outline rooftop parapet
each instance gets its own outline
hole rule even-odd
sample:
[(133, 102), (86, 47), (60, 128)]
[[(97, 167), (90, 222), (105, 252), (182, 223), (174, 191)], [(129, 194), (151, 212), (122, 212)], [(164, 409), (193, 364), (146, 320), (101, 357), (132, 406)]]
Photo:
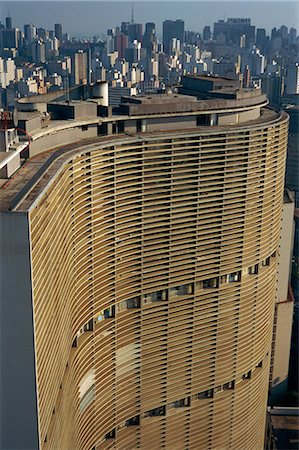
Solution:
[(261, 95), (261, 90), (249, 88), (243, 89), (242, 88), (239, 80), (232, 79), (223, 77), (191, 75), (187, 75), (182, 78), (182, 83), (179, 90), (182, 94), (193, 95), (201, 99), (215, 98), (238, 99), (255, 98)]
[[(144, 115), (190, 113), (209, 111), (209, 112), (222, 110), (229, 111), (234, 111), (237, 109), (250, 109), (251, 107), (264, 106), (268, 103), (265, 95), (259, 90), (237, 90), (233, 92), (231, 88), (227, 87), (213, 91), (207, 91), (206, 95), (202, 96), (196, 91), (188, 91), (194, 95), (172, 94), (156, 94), (148, 96), (133, 97), (123, 97), (120, 106), (115, 110), (118, 114), (122, 114), (130, 116)], [(184, 94), (188, 93), (185, 90)]]

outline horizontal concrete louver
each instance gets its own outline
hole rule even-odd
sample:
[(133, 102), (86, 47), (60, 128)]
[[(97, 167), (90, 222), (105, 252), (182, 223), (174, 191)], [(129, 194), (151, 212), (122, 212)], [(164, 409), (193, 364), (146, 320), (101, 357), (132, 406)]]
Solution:
[[(133, 141), (82, 149), (68, 163), (30, 213), (31, 228), (35, 334), (39, 419), (41, 449), (79, 450), (152, 448), (208, 450), (223, 449), (262, 449), (268, 380), (277, 252), (279, 240), (287, 131), (287, 119), (281, 119), (263, 126), (248, 126), (234, 132), (214, 131), (209, 136), (198, 133), (145, 136)], [(80, 412), (80, 385), (86, 376), (94, 390), (87, 406)], [(251, 273), (249, 269), (256, 266), (258, 273)], [(269, 257), (270, 265), (262, 264)]]

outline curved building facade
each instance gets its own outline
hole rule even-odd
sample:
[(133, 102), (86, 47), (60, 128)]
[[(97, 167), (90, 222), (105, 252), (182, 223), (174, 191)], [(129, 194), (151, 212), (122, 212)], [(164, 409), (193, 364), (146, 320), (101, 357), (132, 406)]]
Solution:
[[(233, 125), (197, 126), (188, 128), (148, 132), (152, 117), (147, 112), (147, 131), (92, 139), (57, 151), (49, 162), (42, 152), (19, 171), (30, 179), (30, 171), (44, 163), (43, 170), (30, 189), (24, 190), (5, 217), (22, 217), (28, 247), (26, 257), (29, 265), (33, 324), (34, 364), (38, 445), (41, 450), (164, 449), (172, 450), (263, 449), (277, 265), (283, 192), (288, 120), (285, 113), (263, 108), (259, 117)], [(13, 180), (5, 193), (6, 199), (18, 192)]]

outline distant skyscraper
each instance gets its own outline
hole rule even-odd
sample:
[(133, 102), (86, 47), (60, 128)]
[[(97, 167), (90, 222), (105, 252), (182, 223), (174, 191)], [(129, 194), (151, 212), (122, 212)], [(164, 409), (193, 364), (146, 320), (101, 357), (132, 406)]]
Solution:
[(280, 30), (275, 27), (274, 26), (271, 30), (271, 41), (275, 40), (277, 38), (281, 37)]
[(155, 23), (150, 22), (146, 23), (145, 30), (142, 41), (142, 45), (146, 50), (148, 55), (150, 56), (153, 49), (153, 45), (156, 41), (157, 40), (156, 35), (156, 30)]
[(115, 49), (115, 43), (114, 39), (115, 37), (115, 33), (113, 29), (108, 29), (107, 32), (107, 39), (106, 43), (107, 49), (107, 54), (113, 53)]
[(244, 70), (243, 77), (243, 87), (248, 88), (250, 85), (251, 78), (250, 69), (248, 65), (247, 64)]
[(145, 50), (141, 47), (141, 43), (137, 41), (133, 41), (125, 51), (125, 57), (128, 62), (132, 64), (132, 63), (136, 63), (140, 61), (143, 58)]
[(121, 32), (119, 28), (117, 27), (115, 32), (114, 43), (114, 50), (118, 52), (118, 58), (122, 59), (125, 55), (125, 50), (128, 46), (128, 36)]
[(42, 63), (46, 61), (46, 51), (45, 44), (42, 40), (38, 40), (36, 41), (31, 43), (31, 53), (33, 62), (38, 63)]
[(256, 43), (259, 48), (262, 46), (266, 37), (266, 30), (263, 28), (258, 28), (256, 31)]
[(265, 56), (260, 53), (259, 49), (254, 49), (256, 50), (252, 52), (251, 57), (251, 66), (250, 64), (251, 71), (251, 75), (259, 75), (264, 73), (265, 69)]
[(132, 23), (128, 25), (128, 34), (129, 42), (131, 43), (135, 40), (139, 41), (137, 42), (142, 42), (142, 32), (143, 34), (142, 27), (143, 29), (142, 24), (134, 23), (132, 25)]
[(291, 28), (289, 34), (289, 43), (290, 45), (294, 45), (296, 44), (297, 30), (295, 28)]
[(27, 43), (30, 44), (34, 39), (36, 35), (36, 28), (34, 25), (30, 24), (25, 24), (24, 27), (24, 36)]
[(18, 48), (18, 44), (19, 30), (16, 28), (1, 28), (0, 31), (0, 47), (3, 49), (14, 49)]
[(295, 63), (297, 64), (292, 64), (288, 65), (287, 69), (286, 82), (286, 94), (299, 94), (299, 63)]
[(283, 77), (278, 73), (274, 73), (270, 74), (264, 74), (261, 78), (261, 84), (262, 92), (264, 92), (269, 100), (271, 106), (279, 106), (281, 103), (281, 97), (283, 93)]
[(10, 17), (6, 17), (5, 21), (6, 23), (6, 28), (11, 29), (12, 27), (12, 18)]
[(121, 25), (121, 31), (122, 33), (127, 35), (128, 33), (128, 27), (130, 24), (130, 22), (122, 22)]
[(280, 28), (280, 33), (281, 37), (283, 40), (287, 40), (288, 38), (288, 27), (287, 27), (284, 25), (283, 24)]
[(179, 19), (174, 21), (172, 20), (165, 20), (163, 23), (163, 47), (164, 51), (166, 54), (170, 54), (171, 50), (171, 42), (172, 38), (177, 38), (180, 42), (181, 48), (182, 48), (184, 41), (184, 31), (185, 33), (184, 25), (184, 21)]
[(225, 22), (224, 20), (220, 20), (214, 24), (213, 37), (216, 41), (219, 35), (223, 35), (225, 38), (225, 43), (228, 44), (232, 43), (236, 45), (240, 45), (240, 36), (245, 35), (246, 46), (248, 47), (250, 42), (254, 42), (255, 36), (255, 27), (251, 25), (251, 20), (248, 18), (230, 18)]
[(88, 83), (87, 82), (88, 76), (87, 72), (88, 66), (88, 62), (87, 53), (81, 50), (74, 54), (73, 59), (72, 68), (73, 80), (75, 85), (83, 83), (84, 84)]
[(62, 29), (62, 25), (60, 24), (55, 24), (54, 26), (54, 30), (55, 36), (58, 40), (59, 39), (61, 45), (62, 41), (62, 35), (63, 37)]
[(205, 26), (203, 30), (203, 40), (205, 41), (209, 41), (211, 38), (211, 31), (210, 26)]
[(40, 27), (41, 28), (37, 28), (37, 36), (42, 39), (45, 40), (47, 35), (48, 35), (48, 31), (47, 33), (45, 29)]
[[(196, 32), (192, 31), (185, 31), (184, 36), (184, 40), (185, 44), (189, 44), (194, 45), (201, 47), (202, 40), (200, 34)], [(182, 49), (182, 42), (180, 45)]]

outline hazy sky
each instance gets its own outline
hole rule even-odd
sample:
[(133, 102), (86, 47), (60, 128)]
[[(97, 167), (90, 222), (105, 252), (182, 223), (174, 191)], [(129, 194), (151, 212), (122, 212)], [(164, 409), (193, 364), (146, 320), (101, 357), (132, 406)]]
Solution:
[[(180, 18), (185, 21), (185, 29), (202, 32), (204, 25), (212, 25), (215, 20), (231, 17), (250, 17), (254, 26), (263, 27), (270, 31), (273, 26), (278, 27), (283, 24), (289, 27), (299, 28), (299, 2), (291, 1), (247, 1), (243, 0), (235, 1), (189, 1), (185, 0), (177, 1), (158, 1), (134, 0), (134, 12), (135, 22), (155, 22), (160, 35), (163, 20)], [(54, 29), (54, 23), (62, 23), (64, 32), (68, 32), (73, 36), (91, 36), (106, 32), (107, 28), (112, 28), (118, 25), (123, 21), (130, 21), (132, 3), (124, 0), (120, 1), (63, 1), (54, 0), (50, 1), (12, 1), (6, 2), (0, 2), (0, 17), (3, 21), (8, 12), (13, 20), (13, 25), (23, 28), (24, 23), (29, 23), (49, 29)]]

